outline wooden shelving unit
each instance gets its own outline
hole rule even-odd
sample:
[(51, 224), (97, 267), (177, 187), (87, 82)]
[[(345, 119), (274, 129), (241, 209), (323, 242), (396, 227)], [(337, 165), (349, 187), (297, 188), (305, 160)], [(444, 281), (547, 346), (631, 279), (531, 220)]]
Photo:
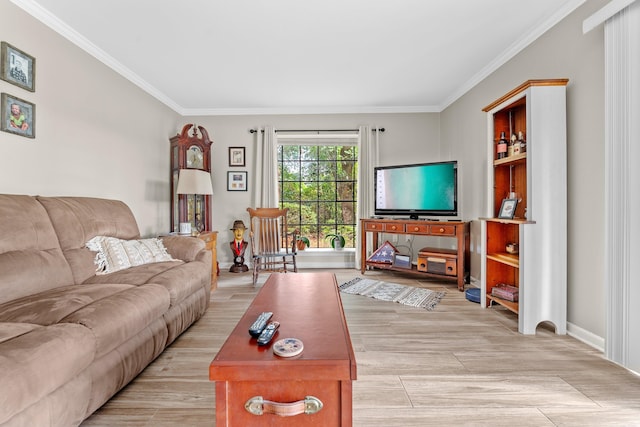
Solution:
[[(490, 175), (487, 188), (488, 216), (481, 219), (483, 244), (481, 250), (483, 265), (481, 288), (483, 308), (498, 304), (518, 315), (519, 333), (534, 334), (540, 322), (552, 322), (558, 334), (566, 333), (566, 101), (566, 79), (549, 80), (530, 80), (484, 108), (488, 122), (488, 154)], [(526, 151), (498, 159), (496, 146), (503, 131), (508, 138), (521, 132), (526, 136)], [(492, 295), (492, 289), (500, 283), (518, 287), (519, 299), (513, 302)], [(513, 219), (498, 218), (503, 199), (518, 199)], [(509, 243), (518, 245), (518, 253), (510, 253), (505, 249)]]
[[(455, 280), (460, 291), (464, 291), (465, 279), (469, 263), (469, 223), (465, 221), (440, 221), (389, 219), (371, 219), (360, 219), (361, 247), (361, 273), (364, 274), (367, 268), (373, 268), (398, 271), (448, 280)], [(399, 268), (392, 265), (367, 261), (367, 242), (370, 238), (373, 248), (378, 248), (380, 241), (379, 236), (384, 233), (422, 236), (445, 237), (456, 240), (456, 250), (430, 248), (435, 256), (439, 253), (442, 257), (452, 259), (456, 266), (453, 275), (446, 272), (435, 273), (420, 269), (415, 265), (410, 268)]]

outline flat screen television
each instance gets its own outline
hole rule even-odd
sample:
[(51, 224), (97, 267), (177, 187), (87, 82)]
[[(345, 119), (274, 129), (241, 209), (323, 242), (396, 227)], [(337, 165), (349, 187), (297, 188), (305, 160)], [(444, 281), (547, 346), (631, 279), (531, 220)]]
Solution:
[(398, 216), (407, 215), (416, 220), (420, 216), (457, 216), (457, 161), (445, 161), (428, 163), (390, 166), (382, 166), (374, 168), (375, 190), (375, 216)]

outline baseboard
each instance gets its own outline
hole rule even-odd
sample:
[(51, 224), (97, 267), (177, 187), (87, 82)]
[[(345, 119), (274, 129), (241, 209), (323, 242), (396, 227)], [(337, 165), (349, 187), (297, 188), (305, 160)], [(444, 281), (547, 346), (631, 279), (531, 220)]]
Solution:
[(580, 341), (604, 353), (605, 339), (592, 333), (569, 322), (567, 322), (567, 334)]
[(349, 249), (338, 250), (328, 249), (306, 249), (303, 251), (299, 251), (296, 259), (298, 268), (307, 269), (331, 268), (340, 269), (344, 269), (355, 268), (355, 249)]
[[(352, 269), (356, 268), (355, 263), (355, 249), (349, 249), (338, 250), (330, 249), (306, 249), (303, 251), (299, 251), (296, 257), (296, 263), (298, 268), (303, 269)], [(222, 270), (228, 270), (232, 264), (231, 262), (220, 262), (218, 267)], [(250, 260), (247, 260), (247, 265), (251, 268)]]

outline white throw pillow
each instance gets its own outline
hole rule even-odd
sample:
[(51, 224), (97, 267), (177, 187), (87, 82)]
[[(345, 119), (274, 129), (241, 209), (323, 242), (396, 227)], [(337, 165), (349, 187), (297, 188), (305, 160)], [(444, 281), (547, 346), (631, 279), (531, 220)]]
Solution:
[(151, 263), (167, 261), (177, 261), (169, 255), (161, 240), (156, 238), (132, 240), (124, 240), (112, 237), (102, 236), (97, 236), (86, 242), (86, 247), (91, 250), (97, 252), (94, 262), (97, 266), (96, 274), (106, 274), (136, 266)]

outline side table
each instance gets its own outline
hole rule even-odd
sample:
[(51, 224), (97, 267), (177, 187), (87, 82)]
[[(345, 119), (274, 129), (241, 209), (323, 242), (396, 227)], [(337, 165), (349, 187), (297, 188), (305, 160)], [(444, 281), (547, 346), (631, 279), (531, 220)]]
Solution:
[(205, 231), (200, 233), (197, 237), (205, 242), (206, 248), (211, 251), (212, 255), (212, 263), (211, 286), (211, 291), (215, 290), (217, 287), (217, 277), (219, 273), (219, 269), (217, 259), (217, 239), (218, 231)]

